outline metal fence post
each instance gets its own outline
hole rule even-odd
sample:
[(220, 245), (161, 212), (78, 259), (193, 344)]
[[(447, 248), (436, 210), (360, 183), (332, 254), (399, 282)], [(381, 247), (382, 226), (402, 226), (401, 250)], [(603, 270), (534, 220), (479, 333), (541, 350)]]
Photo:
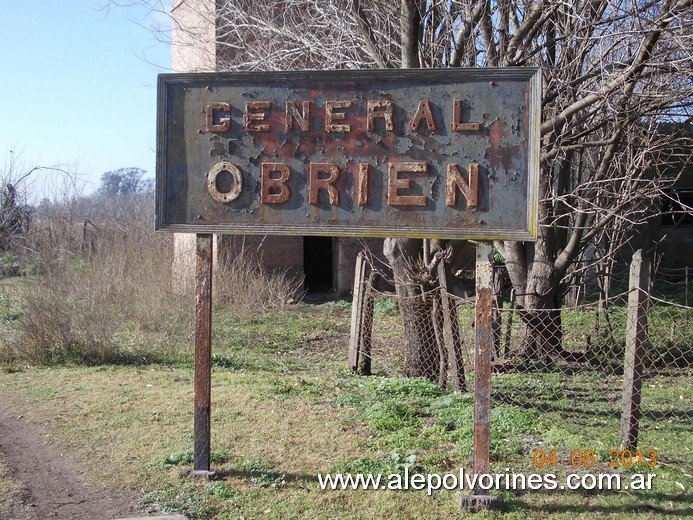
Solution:
[(639, 421), (641, 414), (641, 382), (645, 345), (647, 338), (647, 311), (649, 279), (649, 260), (643, 256), (643, 250), (637, 250), (633, 256), (630, 271), (626, 334), (626, 347), (624, 359), (624, 370), (623, 403), (621, 419), (621, 439), (624, 446), (630, 449), (637, 446), (639, 428)]
[(212, 307), (212, 234), (197, 234), (196, 243), (196, 290), (195, 327), (194, 367), (195, 410), (194, 415), (194, 456), (193, 465), (194, 473), (203, 474), (210, 471), (211, 405), (211, 329)]

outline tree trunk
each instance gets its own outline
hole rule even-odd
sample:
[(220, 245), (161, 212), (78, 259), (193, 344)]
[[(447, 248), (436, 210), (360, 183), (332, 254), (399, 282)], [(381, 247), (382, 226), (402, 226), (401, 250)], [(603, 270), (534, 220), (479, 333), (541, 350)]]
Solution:
[(519, 314), (521, 321), (521, 334), (522, 342), (519, 347), (515, 350), (514, 354), (523, 356), (533, 360), (537, 360), (547, 364), (553, 362), (558, 362), (566, 355), (562, 345), (562, 332), (561, 311), (556, 302), (541, 302), (541, 299), (537, 299), (535, 304), (528, 308), (520, 309)]
[(422, 240), (410, 239), (386, 238), (383, 251), (393, 271), (396, 291), (398, 298), (403, 329), (406, 357), (405, 362), (404, 375), (410, 377), (425, 377), (434, 382), (439, 382), (441, 358), (440, 353), (442, 346), (436, 332), (433, 298), (439, 296), (434, 292), (426, 292), (419, 274), (416, 273), (418, 263), (421, 268)]
[(511, 355), (519, 355), (534, 360), (539, 360), (547, 363), (558, 361), (566, 357), (562, 346), (561, 299), (559, 284), (561, 276), (555, 267), (547, 243), (551, 244), (542, 231), (536, 243), (507, 242), (503, 244), (503, 250), (509, 275), (517, 294), (518, 314), (521, 320), (521, 343), (510, 352)]

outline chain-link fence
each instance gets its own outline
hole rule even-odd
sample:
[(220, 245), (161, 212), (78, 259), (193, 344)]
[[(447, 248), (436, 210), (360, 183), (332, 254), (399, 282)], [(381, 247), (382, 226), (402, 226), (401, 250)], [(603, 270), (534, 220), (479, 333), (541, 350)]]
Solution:
[[(601, 450), (606, 458), (614, 449), (618, 457), (629, 425), (624, 423), (635, 419), (639, 430), (638, 447), (660, 453), (659, 462), (668, 461), (690, 475), (693, 456), (687, 441), (693, 428), (693, 344), (692, 309), (688, 304), (689, 282), (682, 269), (681, 277), (668, 272), (653, 279), (648, 288), (628, 290), (606, 299), (585, 292), (584, 303), (556, 309), (526, 309), (514, 303), (518, 295), (496, 294), (493, 316), (493, 350), (492, 403), (519, 407), (537, 414), (546, 430), (540, 443), (557, 440), (568, 450)], [(369, 312), (359, 315), (366, 322), (362, 329), (370, 332), (369, 350), (362, 353), (361, 364), (368, 357), (368, 370), (375, 374), (421, 376), (458, 390), (469, 391), (473, 379), (475, 324), (474, 298), (452, 293), (439, 286), (431, 287), (419, 283), (397, 293), (368, 290), (372, 300)], [(639, 326), (640, 344), (636, 352), (629, 352), (629, 335), (635, 334)], [(535, 438), (528, 436), (527, 452), (533, 451)]]

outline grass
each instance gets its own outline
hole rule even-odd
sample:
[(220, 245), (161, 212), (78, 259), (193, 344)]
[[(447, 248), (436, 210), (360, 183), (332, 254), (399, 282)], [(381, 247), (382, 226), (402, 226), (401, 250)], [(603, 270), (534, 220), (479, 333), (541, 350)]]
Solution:
[(4, 456), (0, 452), (0, 517), (4, 518), (9, 514), (11, 510), (18, 511), (22, 508), (22, 504), (21, 497), (23, 492), (23, 488), (19, 482), (12, 478)]
[[(29, 366), (15, 363), (0, 374), (0, 389), (23, 401), (35, 421), (55, 433), (84, 466), (111, 486), (144, 490), (144, 506), (185, 513), (192, 518), (459, 518), (458, 492), (383, 491), (319, 491), (317, 472), (456, 472), (471, 459), (473, 401), (469, 394), (453, 395), (424, 380), (391, 377), (398, 364), (396, 329), (398, 318), (388, 309), (379, 316), (374, 338), (376, 377), (362, 378), (345, 372), (350, 310), (345, 304), (319, 306), (297, 305), (254, 316), (240, 317), (221, 307), (214, 312), (212, 432), (213, 466), (219, 479), (203, 482), (180, 476), (191, 468), (193, 367), (190, 349), (173, 348), (175, 354), (165, 364)], [(620, 378), (587, 368), (577, 373), (562, 371), (494, 374), (491, 425), (491, 458), (493, 471), (535, 472), (531, 456), (535, 449), (558, 451), (557, 474), (568, 473), (571, 450), (595, 450), (601, 468), (606, 468), (610, 450), (619, 448)], [(475, 516), (482, 518), (577, 518), (598, 515), (615, 518), (683, 515), (691, 511), (690, 497), (680, 488), (691, 489), (690, 373), (652, 373), (643, 387), (644, 416), (640, 444), (643, 449), (656, 449), (661, 463), (656, 469), (656, 489), (651, 492), (543, 492), (523, 493), (501, 492), (502, 510)], [(130, 341), (147, 341), (134, 335)]]

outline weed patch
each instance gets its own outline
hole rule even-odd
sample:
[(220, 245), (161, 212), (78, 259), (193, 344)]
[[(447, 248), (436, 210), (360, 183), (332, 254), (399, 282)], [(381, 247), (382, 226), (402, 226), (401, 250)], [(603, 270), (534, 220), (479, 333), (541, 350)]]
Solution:
[(153, 507), (161, 511), (168, 513), (177, 512), (185, 515), (192, 519), (200, 519), (209, 518), (219, 511), (219, 507), (216, 503), (214, 490), (209, 490), (196, 483), (184, 483), (179, 486), (168, 486), (162, 490), (154, 491), (148, 493), (141, 499), (141, 504), (146, 507)]
[(389, 297), (383, 297), (376, 299), (373, 310), (375, 318), (392, 317), (399, 317), (399, 306), (396, 299)]
[(281, 399), (303, 398), (314, 399), (320, 398), (324, 393), (322, 385), (319, 382), (301, 377), (283, 376), (270, 377), (266, 390), (262, 393), (270, 398)]
[(214, 275), (217, 280), (213, 285), (213, 298), (216, 305), (228, 308), (233, 315), (240, 318), (252, 316), (283, 308), (300, 300), (303, 294), (303, 279), (298, 277), (291, 277), (283, 270), (271, 270), (263, 267), (262, 258), (250, 255), (245, 251), (240, 251), (227, 255), (222, 255), (214, 270)]
[[(163, 459), (162, 464), (164, 466), (181, 466), (193, 464), (193, 452), (189, 450), (181, 452), (173, 453), (168, 455)], [(230, 459), (230, 455), (228, 451), (224, 450), (212, 450), (210, 453), (210, 459), (212, 463), (219, 464), (224, 464)]]
[(124, 236), (103, 229), (98, 236), (98, 243), (88, 256), (75, 252), (54, 260), (52, 269), (15, 286), (14, 293), (21, 304), (14, 304), (11, 313), (4, 312), (5, 321), (11, 321), (11, 338), (0, 346), (0, 361), (22, 360), (36, 364), (53, 365), (65, 363), (96, 364), (138, 364), (175, 362), (185, 340), (190, 337), (192, 323), (191, 298), (174, 294), (171, 289), (171, 237), (153, 234), (151, 219), (136, 213), (128, 221), (119, 223), (119, 229), (124, 229)]

